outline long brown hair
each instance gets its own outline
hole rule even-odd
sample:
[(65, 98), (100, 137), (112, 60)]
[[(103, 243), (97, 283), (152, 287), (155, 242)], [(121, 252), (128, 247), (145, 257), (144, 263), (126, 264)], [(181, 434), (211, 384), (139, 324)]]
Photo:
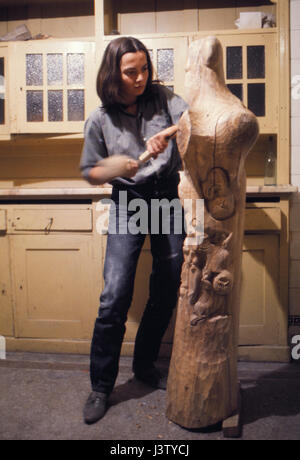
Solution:
[(105, 50), (97, 76), (96, 85), (97, 93), (101, 100), (104, 108), (109, 109), (117, 108), (120, 104), (120, 95), (121, 81), (120, 62), (123, 55), (129, 52), (143, 51), (146, 54), (149, 75), (145, 90), (141, 97), (148, 97), (153, 91), (153, 68), (149, 52), (143, 43), (134, 37), (118, 37), (110, 42)]

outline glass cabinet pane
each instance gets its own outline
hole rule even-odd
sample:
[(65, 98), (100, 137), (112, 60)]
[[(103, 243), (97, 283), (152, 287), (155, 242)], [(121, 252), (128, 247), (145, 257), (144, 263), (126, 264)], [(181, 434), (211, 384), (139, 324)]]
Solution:
[(47, 54), (47, 81), (48, 85), (61, 85), (63, 82), (63, 55), (61, 54)]
[(39, 86), (43, 85), (43, 58), (42, 54), (27, 54), (26, 57), (26, 84), (29, 86)]
[(48, 93), (48, 120), (52, 122), (55, 121), (63, 121), (63, 91), (61, 90), (49, 90)]
[(68, 90), (68, 120), (71, 121), (83, 121), (85, 117), (85, 111), (84, 109), (85, 105), (85, 101), (84, 90)]
[(29, 122), (42, 122), (43, 120), (43, 91), (27, 91), (26, 95), (26, 99), (27, 121)]
[(0, 124), (5, 124), (5, 77), (4, 70), (5, 72), (4, 65), (4, 57), (0, 57)]
[(158, 79), (164, 81), (170, 81), (174, 80), (174, 50), (172, 49), (158, 49), (157, 54), (157, 63)]
[(226, 50), (226, 75), (227, 79), (241, 79), (243, 75), (242, 68), (242, 46), (233, 46), (231, 47), (227, 47)]
[(249, 79), (256, 78), (265, 78), (265, 46), (247, 46), (247, 75)]
[(243, 85), (241, 84), (228, 84), (227, 86), (230, 91), (237, 97), (242, 101), (243, 101)]
[(84, 83), (84, 54), (74, 53), (67, 55), (67, 81), (68, 85), (77, 84), (83, 85)]
[(248, 84), (248, 108), (257, 116), (265, 116), (265, 84), (263, 83), (250, 83), (252, 84)]

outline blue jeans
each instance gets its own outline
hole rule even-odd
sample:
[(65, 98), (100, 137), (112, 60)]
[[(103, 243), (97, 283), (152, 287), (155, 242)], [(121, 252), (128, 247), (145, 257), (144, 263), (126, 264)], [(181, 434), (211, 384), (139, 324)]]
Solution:
[[(99, 312), (95, 325), (91, 348), (91, 360), (90, 371), (92, 390), (109, 394), (113, 389), (118, 372), (120, 352), (125, 331), (125, 324), (132, 299), (137, 263), (145, 238), (146, 234), (114, 234), (108, 233), (104, 273), (105, 286), (100, 298), (100, 305)], [(151, 366), (158, 356), (162, 339), (170, 321), (176, 303), (183, 259), (182, 248), (185, 235), (183, 230), (181, 234), (176, 234), (173, 228), (174, 218), (184, 218), (181, 209), (181, 216), (175, 216), (176, 212), (171, 206), (170, 215), (171, 230), (170, 234), (150, 234), (151, 248), (153, 259), (152, 273), (150, 277), (149, 296), (136, 336), (133, 363), (133, 370), (141, 370)], [(150, 203), (151, 198), (161, 198), (166, 197), (170, 200), (177, 197), (177, 182), (169, 184), (167, 192), (160, 183), (153, 183), (149, 186), (137, 187), (134, 192), (128, 192), (128, 199), (141, 197)], [(118, 191), (114, 188), (112, 197), (118, 210)], [(121, 214), (128, 221), (132, 213), (128, 212), (127, 215)], [(151, 214), (149, 210), (149, 226), (151, 229)]]

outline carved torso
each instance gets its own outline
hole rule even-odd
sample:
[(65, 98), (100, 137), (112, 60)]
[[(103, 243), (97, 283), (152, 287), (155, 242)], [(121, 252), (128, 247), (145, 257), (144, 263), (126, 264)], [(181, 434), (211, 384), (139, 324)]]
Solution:
[[(214, 36), (191, 43), (185, 81), (186, 97), (189, 107), (178, 124), (177, 143), (185, 168), (178, 191), (184, 207), (186, 198), (204, 199), (204, 239), (194, 245), (187, 237), (184, 244), (184, 260), (173, 350), (168, 383), (168, 405), (167, 414), (170, 419), (191, 429), (209, 425), (223, 419), (233, 411), (237, 403), (236, 382), (236, 358), (241, 262), (241, 249), (243, 233), (243, 221), (245, 202), (245, 159), (258, 134), (258, 124), (254, 115), (227, 88), (224, 81), (221, 44)], [(188, 233), (197, 232), (197, 220), (189, 217)]]
[(184, 201), (189, 186), (195, 190), (189, 193), (196, 197), (204, 199), (205, 210), (204, 241), (197, 248), (190, 249), (191, 255), (185, 246), (186, 259), (184, 269), (190, 271), (192, 280), (189, 287), (189, 301), (193, 308), (192, 322), (226, 311), (224, 297), (230, 293), (234, 282), (232, 270), (234, 252), (232, 246), (234, 238), (234, 217), (240, 208), (241, 195), (244, 185), (244, 164), (245, 158), (258, 133), (257, 119), (226, 87), (223, 74), (220, 43), (213, 37), (191, 44), (186, 80), (186, 91), (189, 107), (180, 121), (177, 137), (178, 147), (183, 160), (188, 181), (180, 189), (180, 198)]

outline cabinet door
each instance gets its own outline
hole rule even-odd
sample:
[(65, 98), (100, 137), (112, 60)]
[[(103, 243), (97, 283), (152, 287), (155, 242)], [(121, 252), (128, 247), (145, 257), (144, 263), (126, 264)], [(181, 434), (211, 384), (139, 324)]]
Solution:
[(240, 323), (240, 337), (239, 341), (240, 345), (277, 345), (280, 343), (279, 332), (280, 328), (279, 323), (280, 313), (279, 286), (279, 235), (266, 235), (246, 235), (244, 241), (242, 264), (242, 281), (241, 300)]
[(91, 333), (90, 310), (96, 308), (93, 304), (93, 293), (92, 241), (90, 237), (72, 235), (64, 236), (42, 235), (12, 236), (12, 253), (16, 310), (16, 337), (20, 338), (81, 339), (90, 339)]
[(276, 34), (271, 32), (263, 34), (253, 34), (241, 33), (237, 35), (223, 36), (218, 36), (223, 46), (225, 76), (226, 82), (229, 88), (258, 118), (261, 133), (277, 132), (278, 128), (279, 107), (278, 92), (278, 65), (276, 41)]
[(16, 96), (17, 104), (14, 109), (16, 122), (13, 128), (14, 132), (21, 133), (64, 133), (82, 132), (85, 119), (95, 105), (95, 73), (94, 56), (95, 44), (90, 42), (80, 42), (40, 41), (19, 44), (13, 48), (14, 56), (14, 68), (16, 72)]
[[(11, 280), (10, 276), (11, 274), (10, 265), (9, 242), (9, 237), (7, 236), (0, 230), (0, 335), (11, 336), (13, 335), (13, 322), (12, 301)], [(0, 214), (5, 212), (0, 210)], [(1, 220), (1, 214), (0, 217)]]
[(8, 57), (8, 52), (6, 47), (0, 45), (0, 139), (8, 137), (9, 131), (9, 121), (8, 100)]
[[(278, 131), (279, 117), (279, 83), (278, 78), (279, 72), (277, 52), (277, 34), (272, 29), (263, 33), (251, 33), (241, 30), (234, 34), (216, 33), (217, 38), (221, 41), (223, 49), (224, 73), (226, 83), (231, 92), (243, 101), (244, 105), (247, 107), (257, 116), (261, 133), (270, 133)], [(204, 33), (193, 36), (193, 40), (204, 38)]]
[(186, 37), (181, 37), (167, 38), (159, 37), (161, 38), (141, 39), (149, 51), (151, 56), (155, 72), (154, 77), (161, 81), (172, 90), (176, 93), (184, 97), (184, 81), (185, 75), (183, 63), (185, 63), (187, 58), (188, 45), (188, 41)]

